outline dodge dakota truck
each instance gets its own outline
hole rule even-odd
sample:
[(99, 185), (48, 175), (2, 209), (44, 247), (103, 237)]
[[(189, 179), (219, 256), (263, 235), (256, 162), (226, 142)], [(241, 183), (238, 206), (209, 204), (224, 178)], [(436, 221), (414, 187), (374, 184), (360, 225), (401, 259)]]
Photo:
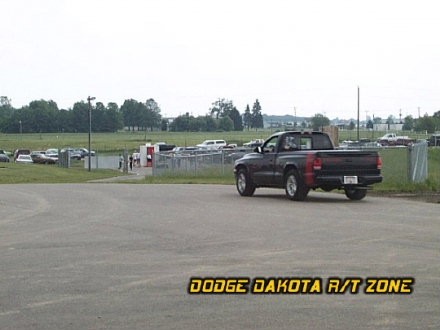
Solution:
[(237, 190), (241, 196), (252, 196), (256, 188), (265, 187), (284, 188), (288, 199), (299, 201), (304, 200), (311, 189), (321, 188), (325, 191), (330, 191), (334, 189), (344, 189), (346, 196), (352, 200), (360, 200), (364, 198), (371, 184), (382, 182), (381, 170), (382, 160), (376, 151), (340, 150), (335, 150), (332, 141), (326, 133), (318, 132), (309, 132), (292, 131), (276, 133), (266, 140), (262, 146), (255, 148), (254, 152), (246, 155), (234, 162), (234, 170)]

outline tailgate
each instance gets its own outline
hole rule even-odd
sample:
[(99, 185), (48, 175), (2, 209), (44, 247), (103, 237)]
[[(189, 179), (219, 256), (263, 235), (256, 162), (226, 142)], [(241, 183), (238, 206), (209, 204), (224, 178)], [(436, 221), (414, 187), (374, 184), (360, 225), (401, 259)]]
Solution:
[(318, 152), (316, 156), (322, 159), (322, 165), (320, 174), (325, 176), (330, 175), (369, 175), (380, 174), (377, 164), (378, 153), (375, 151), (342, 151), (337, 150), (333, 151)]

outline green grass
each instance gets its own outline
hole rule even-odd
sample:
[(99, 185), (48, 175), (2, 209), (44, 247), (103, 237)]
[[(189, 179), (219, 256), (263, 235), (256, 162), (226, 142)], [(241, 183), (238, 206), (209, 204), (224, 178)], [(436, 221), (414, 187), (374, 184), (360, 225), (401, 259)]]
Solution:
[(56, 165), (26, 164), (6, 163), (0, 163), (0, 184), (33, 183), (83, 183), (91, 180), (119, 176), (123, 174), (118, 171), (101, 169), (99, 170), (94, 169), (90, 172), (89, 172), (83, 168), (61, 168)]
[(440, 164), (440, 148), (429, 148), (428, 153), (428, 179), (420, 183), (414, 183), (409, 181), (407, 171), (407, 150), (402, 148), (403, 149), (384, 149), (379, 152), (383, 160), (382, 174), (384, 178), (382, 183), (374, 185), (374, 190), (381, 191), (389, 191), (416, 192), (437, 191), (439, 190)]
[(235, 180), (232, 169), (228, 168), (223, 174), (221, 170), (214, 169), (206, 170), (196, 175), (192, 173), (173, 173), (169, 172), (159, 176), (147, 176), (145, 180), (139, 183), (158, 184), (219, 184), (230, 185), (235, 184)]
[[(182, 146), (195, 145), (207, 139), (224, 139), (229, 143), (242, 144), (256, 138), (268, 138), (275, 130), (255, 130), (239, 132), (153, 132), (136, 132), (92, 133), (92, 148), (100, 153), (119, 154), (124, 147), (128, 148), (130, 152), (146, 142), (165, 142)], [(388, 191), (434, 191), (439, 189), (439, 148), (430, 148), (428, 164), (429, 178), (424, 183), (415, 184), (408, 181), (406, 169), (407, 163), (405, 149), (384, 149), (380, 151), (384, 163), (382, 172), (384, 176), (384, 183), (374, 185), (375, 190)], [(118, 171), (104, 170), (93, 170), (91, 174), (84, 170), (81, 162), (75, 162), (72, 169), (64, 169), (53, 166), (32, 165), (28, 167), (20, 164), (0, 165), (0, 173), (0, 183), (42, 182), (46, 183), (59, 182), (85, 182), (89, 180), (121, 175)], [(42, 134), (0, 134), (0, 148), (12, 152), (18, 148), (28, 148), (32, 150), (44, 150), (48, 148), (79, 147), (87, 147), (88, 139), (88, 133), (44, 133)], [(159, 177), (149, 177), (142, 183), (206, 183), (231, 184), (235, 183), (231, 172), (225, 176), (220, 173), (211, 172), (196, 176), (192, 175), (175, 175), (169, 174)], [(360, 138), (376, 139), (386, 132), (360, 131)], [(340, 131), (340, 140), (354, 140), (357, 136), (357, 131)], [(402, 132), (401, 135), (408, 135), (413, 138), (426, 138), (426, 135), (419, 135), (408, 132)]]
[[(276, 130), (249, 130), (251, 131), (233, 132), (148, 132), (128, 132), (106, 133), (92, 133), (92, 150), (96, 150), (102, 153), (117, 153), (126, 148), (133, 150), (146, 143), (164, 142), (181, 146), (192, 146), (198, 144), (207, 139), (223, 139), (230, 143), (234, 143), (240, 146), (244, 143), (257, 138), (267, 139)], [(43, 133), (41, 134), (0, 134), (0, 148), (12, 152), (16, 149), (21, 148), (27, 148), (33, 150), (45, 150), (49, 148), (80, 147), (88, 147), (88, 133)], [(357, 131), (339, 131), (340, 140), (355, 140), (357, 137)], [(386, 133), (380, 132), (360, 131), (360, 138), (365, 138), (376, 139)], [(414, 138), (427, 138), (427, 135), (418, 135), (411, 132), (403, 132), (402, 135), (408, 135)]]
[[(147, 132), (146, 137), (144, 132), (92, 133), (92, 149), (102, 153), (117, 153), (126, 148), (130, 151), (135, 149), (139, 149), (139, 146), (148, 143), (164, 142), (181, 146), (193, 146), (202, 142), (208, 139), (223, 139), (230, 143), (235, 143), (241, 146), (244, 143), (257, 138), (266, 138), (271, 135), (271, 131), (245, 131), (241, 132)], [(88, 133), (44, 133), (42, 134), (23, 134), (22, 136), (18, 134), (0, 134), (0, 148), (12, 152), (17, 149), (21, 148), (25, 148), (33, 150), (45, 150), (49, 148), (80, 147), (88, 147)]]

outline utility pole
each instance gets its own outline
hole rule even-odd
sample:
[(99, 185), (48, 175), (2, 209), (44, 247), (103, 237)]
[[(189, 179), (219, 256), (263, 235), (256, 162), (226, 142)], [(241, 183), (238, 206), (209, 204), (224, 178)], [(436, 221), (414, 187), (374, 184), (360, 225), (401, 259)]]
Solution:
[(294, 107), (294, 126), (295, 130), (297, 126), (296, 113), (296, 107)]
[(96, 99), (94, 98), (96, 97), (90, 97), (90, 95), (87, 99), (88, 103), (88, 116), (89, 122), (88, 141), (88, 170), (90, 173), (91, 169), (91, 101)]
[(400, 125), (402, 122), (401, 118), (402, 114), (402, 110), (400, 108), (399, 110), (399, 121)]
[(359, 132), (360, 120), (359, 122), (360, 112), (360, 90), (358, 85), (358, 93), (357, 110), (357, 141), (361, 140), (360, 139)]

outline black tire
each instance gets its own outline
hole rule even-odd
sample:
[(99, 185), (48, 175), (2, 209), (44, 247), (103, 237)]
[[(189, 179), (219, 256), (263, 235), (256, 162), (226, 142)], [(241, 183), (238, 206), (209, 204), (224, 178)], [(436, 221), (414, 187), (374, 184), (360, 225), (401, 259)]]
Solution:
[(349, 199), (354, 200), (362, 200), (367, 194), (367, 190), (365, 189), (347, 188), (345, 188), (345, 194)]
[(254, 194), (256, 187), (255, 185), (250, 178), (247, 172), (244, 168), (240, 168), (242, 169), (239, 169), (237, 174), (236, 177), (236, 184), (237, 190), (241, 196), (251, 196)]
[(305, 200), (309, 192), (309, 188), (305, 185), (304, 181), (300, 178), (298, 172), (292, 169), (286, 173), (285, 178), (285, 187), (286, 195), (290, 200), (301, 201)]

